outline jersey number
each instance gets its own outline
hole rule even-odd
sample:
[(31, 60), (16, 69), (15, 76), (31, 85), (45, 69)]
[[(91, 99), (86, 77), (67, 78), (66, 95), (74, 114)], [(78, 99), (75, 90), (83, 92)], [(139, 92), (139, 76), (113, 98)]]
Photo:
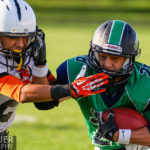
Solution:
[(144, 64), (140, 69), (140, 74), (142, 74), (146, 73), (149, 78), (150, 78), (150, 66), (148, 66)]

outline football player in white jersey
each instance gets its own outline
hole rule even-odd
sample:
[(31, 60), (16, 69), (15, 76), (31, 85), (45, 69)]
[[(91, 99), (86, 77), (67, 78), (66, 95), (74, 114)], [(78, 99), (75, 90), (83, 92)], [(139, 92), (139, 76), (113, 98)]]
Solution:
[[(55, 105), (57, 106), (59, 98), (70, 96), (75, 97), (82, 97), (98, 93), (104, 91), (98, 90), (94, 91), (92, 90), (102, 85), (107, 83), (107, 80), (103, 83), (99, 83), (99, 80), (107, 79), (108, 76), (104, 74), (98, 74), (93, 76), (87, 77), (82, 77), (70, 84), (64, 85), (56, 85), (50, 86), (50, 82), (55, 82), (55, 78), (51, 73), (48, 68), (46, 62), (45, 36), (42, 30), (37, 27), (35, 14), (29, 4), (22, 0), (1, 0), (0, 3), (0, 67), (0, 136), (7, 135), (6, 131), (12, 123), (14, 119), (15, 115), (15, 111), (18, 103), (35, 102), (47, 102), (46, 105), (51, 108), (51, 101), (55, 101)], [(36, 107), (38, 107), (38, 103), (35, 103)], [(92, 81), (92, 84), (89, 83)]]

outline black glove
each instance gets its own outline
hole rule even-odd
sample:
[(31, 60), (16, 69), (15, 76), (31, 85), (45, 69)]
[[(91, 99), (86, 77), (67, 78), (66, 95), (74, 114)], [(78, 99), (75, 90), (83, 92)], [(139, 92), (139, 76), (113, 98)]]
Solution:
[[(102, 119), (98, 119), (99, 123), (99, 131), (101, 135), (107, 139), (111, 140), (112, 141), (113, 141), (113, 137), (115, 132), (118, 130), (116, 125), (114, 121), (114, 112), (112, 111), (110, 111), (108, 115), (107, 120), (105, 123), (101, 121), (103, 120)], [(100, 116), (102, 116), (101, 114)]]
[(92, 122), (92, 123), (97, 124), (98, 124), (99, 127), (98, 130), (101, 135), (101, 136), (105, 137), (105, 138), (110, 140), (113, 141), (113, 137), (115, 132), (118, 130), (116, 125), (114, 121), (114, 115), (113, 111), (110, 111), (108, 115), (107, 120), (105, 123), (102, 121), (102, 113), (104, 112), (98, 112), (92, 109), (92, 111), (91, 109), (92, 115), (93, 117), (90, 118)]
[(37, 32), (37, 34), (35, 38), (35, 41), (33, 45), (33, 58), (35, 65), (36, 66), (41, 65), (45, 65), (47, 61), (46, 58), (46, 51), (45, 40), (45, 36), (44, 32), (40, 29), (38, 29)]

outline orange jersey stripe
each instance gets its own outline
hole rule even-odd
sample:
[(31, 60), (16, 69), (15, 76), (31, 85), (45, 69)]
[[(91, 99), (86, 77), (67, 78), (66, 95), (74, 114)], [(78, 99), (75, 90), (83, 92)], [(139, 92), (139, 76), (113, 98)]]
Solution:
[(15, 77), (11, 75), (6, 75), (8, 76), (1, 77), (0, 80), (0, 94), (2, 94), (6, 96), (10, 97), (15, 100), (19, 102), (20, 98), (20, 94), (21, 88), (26, 84), (22, 82), (22, 81)]

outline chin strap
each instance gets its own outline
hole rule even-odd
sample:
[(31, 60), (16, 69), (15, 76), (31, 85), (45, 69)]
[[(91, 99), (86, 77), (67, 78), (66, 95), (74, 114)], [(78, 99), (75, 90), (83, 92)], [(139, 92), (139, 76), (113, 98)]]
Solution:
[(18, 65), (17, 66), (16, 70), (20, 70), (22, 66), (23, 62), (22, 53), (21, 55), (22, 50), (20, 50), (14, 49), (13, 51), (17, 53), (21, 53), (19, 54), (20, 58), (20, 61)]

